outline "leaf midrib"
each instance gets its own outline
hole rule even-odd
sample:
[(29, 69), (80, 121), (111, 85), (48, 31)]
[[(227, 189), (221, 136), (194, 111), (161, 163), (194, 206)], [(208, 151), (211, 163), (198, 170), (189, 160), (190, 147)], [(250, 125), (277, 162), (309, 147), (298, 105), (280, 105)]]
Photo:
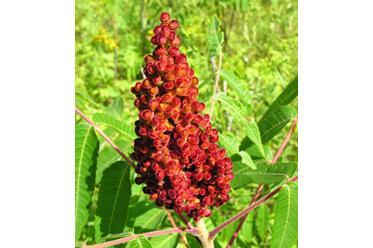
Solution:
[(290, 189), (288, 185), (286, 185), (286, 189), (288, 192), (288, 204), (289, 202), (288, 207), (289, 205), (287, 212), (285, 226), (284, 231), (282, 235), (279, 247), (282, 247), (282, 244), (284, 240), (285, 235), (288, 225), (288, 221), (290, 214), (291, 201), (290, 200), (291, 197), (290, 192), (291, 194)]
[(110, 219), (108, 228), (108, 232), (109, 234), (111, 229), (113, 218), (113, 216), (116, 208), (117, 200), (119, 196), (119, 192), (122, 186), (123, 179), (125, 175), (127, 169), (125, 168), (123, 171), (123, 173), (117, 189), (117, 191), (115, 195), (115, 200), (113, 205), (113, 209), (112, 210)]
[(80, 185), (81, 169), (83, 157), (83, 153), (84, 153), (86, 147), (87, 141), (91, 128), (92, 127), (88, 128), (86, 133), (84, 137), (84, 138), (80, 155), (80, 158), (78, 168), (77, 183), (76, 190), (77, 188), (76, 194), (76, 198), (75, 196), (76, 201), (75, 210), (75, 216), (77, 216), (78, 206), (77, 208), (79, 201), (79, 196), (78, 192), (80, 192)]
[(143, 228), (142, 229), (146, 228), (147, 224), (150, 223), (154, 218), (155, 220), (155, 216), (156, 217), (160, 214), (164, 214), (160, 211), (157, 212), (159, 213), (154, 214), (152, 218), (148, 219), (148, 221), (144, 223)]

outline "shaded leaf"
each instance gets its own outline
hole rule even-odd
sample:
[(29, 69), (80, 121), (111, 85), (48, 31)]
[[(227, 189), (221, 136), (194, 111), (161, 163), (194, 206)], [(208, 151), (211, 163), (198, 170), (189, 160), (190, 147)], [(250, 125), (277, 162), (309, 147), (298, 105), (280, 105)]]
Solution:
[(298, 93), (298, 77), (295, 78), (295, 79), (291, 81), (283, 91), (276, 99), (271, 105), (263, 116), (262, 119), (264, 119), (273, 112), (275, 111), (282, 106), (288, 105), (290, 103), (297, 97)]
[(264, 118), (262, 118), (258, 124), (262, 139), (263, 144), (267, 143), (284, 128), (288, 122), (295, 118), (296, 114), (296, 110), (292, 107), (288, 106), (281, 106), (274, 112), (272, 112)]
[(275, 221), (272, 230), (271, 248), (286, 248), (290, 247), (295, 243), (297, 239), (298, 225), (298, 186), (297, 182), (293, 183), (287, 184), (286, 183), (276, 199), (275, 212)]
[(251, 152), (253, 152), (253, 154), (257, 153), (256, 156), (264, 158), (265, 154), (263, 146), (261, 139), (261, 136), (259, 128), (256, 123), (253, 121), (246, 124), (245, 133), (246, 135), (240, 144), (239, 149), (241, 151), (248, 150), (246, 149), (251, 149)]
[(130, 172), (130, 167), (125, 161), (118, 161), (104, 171), (98, 196), (96, 216), (100, 224), (99, 227), (100, 236), (102, 237), (110, 234), (121, 233), (123, 232), (127, 217), (129, 203), (131, 195)]
[(242, 229), (240, 233), (238, 234), (242, 233), (243, 234), (239, 235), (239, 238), (248, 243), (250, 243), (253, 237), (253, 232), (254, 214), (252, 213), (250, 213), (247, 218), (242, 227)]
[[(96, 180), (96, 184), (100, 183), (102, 176), (103, 171), (111, 165), (122, 158), (117, 151), (116, 151), (110, 146), (105, 146), (99, 153), (99, 155), (97, 161)], [(129, 143), (122, 140), (116, 140), (115, 143), (123, 151), (124, 149), (128, 144)]]
[(263, 240), (265, 239), (267, 230), (269, 226), (269, 218), (270, 212), (269, 207), (263, 204), (261, 205), (260, 205), (258, 209), (256, 222), (258, 233), (261, 239)]
[(95, 182), (95, 174), (97, 159), (97, 155), (99, 147), (99, 142), (92, 126), (84, 124), (79, 124), (75, 126), (75, 239), (78, 240), (82, 230), (88, 220), (89, 214), (88, 204), (90, 204)]
[(187, 232), (186, 236), (188, 243), (191, 248), (200, 248), (202, 247), (199, 242), (198, 242), (196, 237), (188, 233)]
[(250, 171), (246, 171), (242, 172), (243, 176), (247, 176), (251, 178), (254, 182), (262, 184), (270, 184), (279, 182), (288, 178), (294, 174), (297, 168), (297, 163), (293, 162), (279, 162), (275, 164), (268, 164), (262, 163), (258, 164), (258, 169), (256, 170)]
[(233, 164), (233, 171), (234, 177), (231, 183), (232, 188), (237, 189), (244, 186), (249, 183), (252, 182), (252, 178), (247, 174), (245, 174), (254, 170), (252, 169), (257, 167), (255, 165), (252, 161), (249, 155), (244, 152), (240, 152), (242, 153), (235, 154), (231, 157)]

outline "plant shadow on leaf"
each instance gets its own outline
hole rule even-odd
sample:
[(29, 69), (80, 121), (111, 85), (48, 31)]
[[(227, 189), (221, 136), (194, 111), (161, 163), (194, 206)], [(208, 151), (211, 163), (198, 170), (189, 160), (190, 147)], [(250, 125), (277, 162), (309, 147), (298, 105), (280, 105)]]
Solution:
[(137, 202), (136, 204), (135, 204), (129, 207), (129, 212), (128, 219), (126, 225), (127, 229), (128, 227), (132, 228), (134, 227), (136, 218), (142, 215), (151, 209), (155, 207), (151, 204), (149, 204), (149, 200), (148, 199)]
[(130, 173), (130, 167), (125, 161), (118, 161), (105, 170), (101, 182), (101, 186), (98, 197), (96, 214), (100, 222), (99, 228), (100, 236), (103, 237), (111, 234), (122, 233), (127, 219), (128, 208), (131, 194)]

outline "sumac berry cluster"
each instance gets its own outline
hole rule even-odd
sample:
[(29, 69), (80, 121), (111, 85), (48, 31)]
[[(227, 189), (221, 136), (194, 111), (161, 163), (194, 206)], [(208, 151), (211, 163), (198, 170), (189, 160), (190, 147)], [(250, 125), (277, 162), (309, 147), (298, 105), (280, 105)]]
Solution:
[(134, 142), (134, 152), (131, 156), (137, 163), (136, 172), (139, 176), (135, 180), (137, 184), (146, 183), (143, 192), (150, 195), (150, 199), (156, 201), (157, 205), (173, 209), (179, 214), (183, 212), (198, 221), (202, 217), (207, 217), (211, 215), (211, 210), (207, 207), (220, 206), (229, 200), (230, 183), (233, 178), (231, 161), (226, 155), (226, 151), (217, 146), (218, 136), (218, 131), (211, 126), (209, 115), (202, 113), (206, 105), (197, 100), (198, 90), (198, 78), (194, 76), (194, 71), (189, 67), (186, 56), (179, 51), (180, 39), (175, 32), (179, 26), (177, 20), (170, 20), (169, 13), (162, 13), (160, 19), (162, 23), (154, 28), (154, 35), (150, 41), (157, 46), (152, 55), (146, 55), (144, 59), (146, 64), (144, 71), (146, 78), (141, 82), (137, 82), (131, 90), (136, 96), (135, 105), (140, 111), (139, 118), (135, 123), (135, 130), (138, 137)]

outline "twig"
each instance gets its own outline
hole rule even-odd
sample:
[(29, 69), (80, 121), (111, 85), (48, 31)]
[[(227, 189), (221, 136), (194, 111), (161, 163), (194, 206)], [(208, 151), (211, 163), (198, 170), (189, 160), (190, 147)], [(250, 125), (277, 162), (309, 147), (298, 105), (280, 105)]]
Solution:
[[(297, 124), (297, 116), (293, 121), (290, 129), (275, 155), (271, 163), (274, 164), (276, 163), (282, 154), (292, 135), (294, 131)], [(237, 238), (238, 234), (242, 227), (248, 216), (248, 214), (246, 214), (246, 215), (242, 217), (239, 224), (234, 233), (229, 241), (227, 246), (225, 247), (227, 248), (231, 248), (233, 244), (235, 239)], [(256, 192), (255, 196), (254, 196), (249, 204), (249, 207), (258, 199), (263, 189), (263, 185), (259, 185)]]
[[(240, 220), (239, 224), (236, 229), (234, 233), (228, 243), (226, 247), (227, 248), (233, 247), (232, 246), (233, 244), (235, 239), (237, 238), (238, 234), (246, 220), (249, 214), (249, 213), (245, 215), (240, 219)], [(250, 207), (259, 197), (264, 187), (263, 185), (259, 185), (256, 192), (254, 196), (250, 202), (248, 206)]]
[(99, 127), (90, 119), (80, 110), (76, 107), (75, 106), (75, 110), (78, 115), (79, 115), (97, 131), (105, 140), (107, 142), (122, 156), (124, 160), (126, 160), (133, 168), (137, 168), (136, 167), (132, 160), (128, 159), (130, 158), (126, 156), (117, 145), (112, 142), (112, 141)]
[(148, 237), (160, 236), (169, 234), (182, 233), (184, 232), (189, 233), (193, 235), (198, 235), (199, 233), (198, 229), (195, 228), (191, 229), (172, 228), (172, 229), (160, 230), (139, 234), (135, 234), (128, 237), (121, 238), (114, 240), (113, 240), (99, 244), (91, 245), (83, 245), (82, 248), (102, 248), (117, 245), (128, 242), (141, 236)]
[(285, 138), (280, 146), (280, 147), (276, 153), (272, 161), (272, 164), (276, 163), (282, 154), (287, 145), (290, 140), (291, 137), (294, 132), (295, 128), (297, 124), (298, 119), (296, 116), (292, 123), (291, 127)]
[(210, 232), (209, 239), (212, 240), (216, 235), (218, 233), (227, 227), (227, 226), (241, 218), (249, 213), (254, 209), (259, 206), (272, 197), (278, 193), (284, 185), (290, 182), (293, 182), (298, 180), (298, 176), (297, 176), (290, 179), (284, 184), (278, 187), (274, 190), (258, 200), (231, 218), (218, 226)]
[[(172, 216), (171, 212), (167, 209), (165, 207), (166, 214), (167, 212), (167, 217), (171, 223), (171, 225), (174, 227), (172, 228), (177, 228), (177, 226), (173, 217)], [(189, 247), (188, 243), (185, 236), (181, 233), (180, 232), (180, 236), (182, 241), (186, 247)]]
[(215, 103), (216, 99), (216, 95), (220, 79), (220, 74), (221, 70), (222, 60), (223, 53), (221, 51), (219, 54), (219, 60), (218, 65), (215, 71), (216, 74), (215, 79), (214, 89), (213, 93), (211, 106), (210, 111), (210, 119), (212, 119), (214, 108)]

